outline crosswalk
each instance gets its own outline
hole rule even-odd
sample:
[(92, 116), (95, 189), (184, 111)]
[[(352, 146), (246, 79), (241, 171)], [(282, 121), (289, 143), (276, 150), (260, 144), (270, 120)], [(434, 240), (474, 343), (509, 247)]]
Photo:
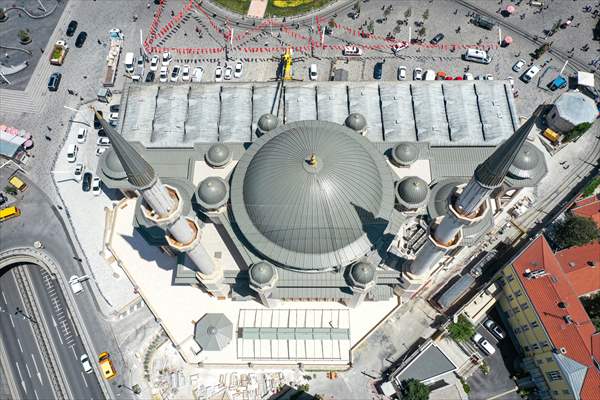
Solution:
[(54, 281), (50, 276), (47, 271), (42, 270), (41, 274), (44, 282), (44, 286), (48, 293), (54, 314), (52, 317), (52, 323), (58, 334), (58, 337), (61, 343), (67, 347), (74, 345), (75, 341), (68, 314), (62, 305), (57, 293), (57, 289)]

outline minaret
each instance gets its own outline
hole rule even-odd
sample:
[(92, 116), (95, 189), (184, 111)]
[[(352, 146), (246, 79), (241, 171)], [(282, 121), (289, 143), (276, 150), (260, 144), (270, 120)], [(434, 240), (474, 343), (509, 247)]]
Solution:
[(166, 226), (167, 232), (166, 239), (170, 246), (180, 252), (185, 252), (198, 269), (198, 278), (210, 293), (217, 297), (226, 297), (230, 286), (223, 284), (223, 271), (215, 265), (214, 261), (200, 242), (201, 233), (198, 221), (194, 218), (182, 216), (182, 203), (180, 194), (176, 188), (162, 183), (150, 164), (119, 134), (94, 110), (98, 119), (111, 142), (114, 151), (121, 163), (129, 181), (141, 194), (146, 204), (141, 205), (144, 216), (158, 225)]
[(431, 222), (428, 239), (409, 268), (408, 277), (418, 277), (426, 275), (431, 269), (443, 256), (449, 250), (457, 247), (462, 240), (462, 227), (476, 222), (484, 217), (488, 207), (487, 200), (494, 190), (501, 186), (510, 166), (521, 148), (540, 113), (543, 107), (539, 106), (527, 121), (511, 136), (499, 146), (495, 150), (487, 159), (477, 166), (474, 175), (466, 186), (457, 187), (450, 200), (448, 213)]

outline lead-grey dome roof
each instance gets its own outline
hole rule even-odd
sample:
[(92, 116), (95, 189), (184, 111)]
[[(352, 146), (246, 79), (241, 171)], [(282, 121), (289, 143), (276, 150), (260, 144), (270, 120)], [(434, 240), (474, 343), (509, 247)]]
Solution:
[(276, 116), (272, 114), (268, 113), (267, 114), (263, 114), (259, 119), (257, 124), (259, 129), (264, 132), (267, 132), (272, 130), (276, 128), (278, 124), (278, 120)]
[(227, 182), (219, 177), (213, 176), (205, 179), (199, 184), (196, 193), (196, 199), (199, 204), (206, 209), (213, 210), (223, 206), (228, 201), (229, 188)]
[(509, 174), (522, 179), (528, 178), (532, 176), (532, 173), (536, 168), (540, 162), (540, 155), (538, 150), (529, 142), (525, 142), (509, 168)]
[(115, 180), (119, 180), (126, 179), (127, 175), (116, 153), (112, 147), (109, 147), (101, 157), (102, 162), (100, 163), (102, 172), (108, 177)]
[(261, 284), (265, 284), (269, 282), (272, 278), (275, 272), (273, 266), (267, 262), (261, 261), (254, 264), (250, 267), (249, 273), (252, 280), (256, 283)]
[(347, 127), (356, 131), (362, 131), (367, 125), (366, 119), (365, 118), (362, 114), (358, 113), (352, 113), (345, 119), (345, 124)]
[(426, 200), (429, 193), (429, 187), (427, 183), (422, 179), (414, 176), (403, 178), (398, 184), (397, 187), (397, 194), (401, 200), (408, 204), (417, 205), (424, 202)]
[(214, 167), (222, 167), (229, 163), (232, 157), (230, 149), (226, 145), (222, 143), (216, 143), (211, 146), (206, 153), (205, 156), (207, 163)]
[(370, 263), (361, 261), (353, 265), (350, 272), (353, 279), (358, 283), (362, 284), (366, 284), (372, 281), (375, 274), (375, 270), (374, 266)]
[(411, 164), (417, 160), (419, 156), (419, 149), (414, 143), (406, 142), (402, 142), (395, 145), (391, 152), (392, 160), (397, 164), (401, 165), (406, 166)]
[[(267, 258), (281, 265), (302, 269), (324, 269), (347, 265), (364, 255), (382, 235), (392, 212), (394, 198), (392, 176), (383, 156), (369, 140), (341, 125), (323, 121), (301, 121), (281, 126), (255, 141), (238, 162), (231, 184), (231, 204), (235, 222), (251, 247)], [(314, 153), (316, 165), (310, 165), (308, 161)]]

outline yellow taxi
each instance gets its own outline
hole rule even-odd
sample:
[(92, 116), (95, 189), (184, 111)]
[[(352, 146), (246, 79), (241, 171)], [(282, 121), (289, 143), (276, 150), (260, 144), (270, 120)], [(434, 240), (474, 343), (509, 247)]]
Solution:
[(111, 360), (110, 361), (110, 356), (108, 352), (104, 352), (99, 355), (99, 361), (100, 369), (102, 372), (103, 377), (107, 380), (113, 379), (117, 374), (115, 370)]

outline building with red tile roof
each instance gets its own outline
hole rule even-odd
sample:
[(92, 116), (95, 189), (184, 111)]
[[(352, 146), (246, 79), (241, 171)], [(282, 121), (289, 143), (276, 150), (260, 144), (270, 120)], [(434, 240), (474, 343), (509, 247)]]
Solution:
[(595, 222), (598, 227), (600, 227), (600, 194), (592, 196), (576, 201), (571, 210), (574, 215), (591, 218)]
[(567, 275), (573, 289), (578, 297), (590, 294), (600, 290), (600, 242), (594, 242), (586, 245), (568, 248), (560, 251), (556, 253), (556, 257), (563, 271)]

